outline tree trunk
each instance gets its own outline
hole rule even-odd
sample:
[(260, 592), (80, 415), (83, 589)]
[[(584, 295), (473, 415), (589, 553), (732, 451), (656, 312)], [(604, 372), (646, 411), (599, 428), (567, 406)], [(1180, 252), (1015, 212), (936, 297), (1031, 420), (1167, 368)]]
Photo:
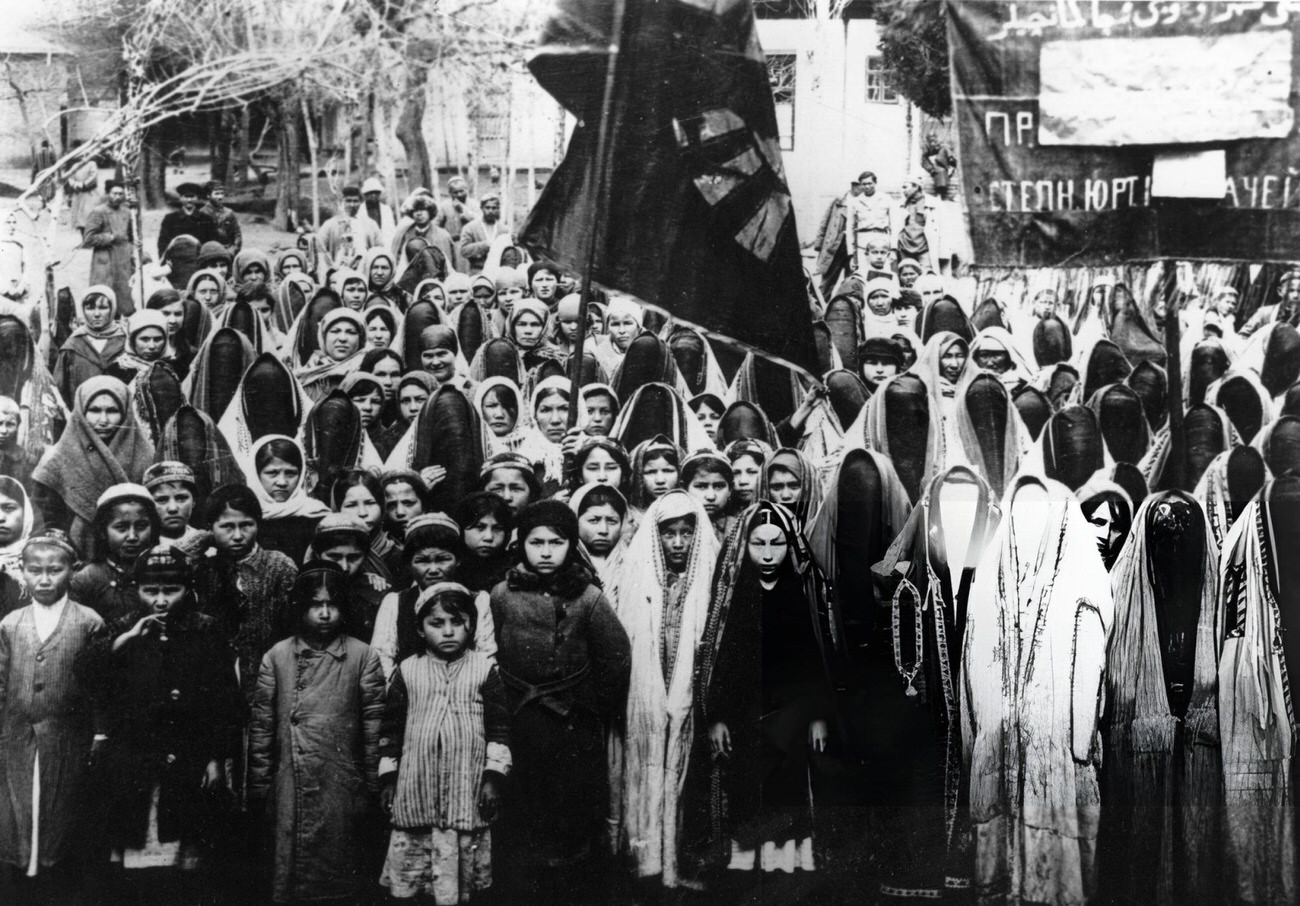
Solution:
[(147, 130), (143, 136), (140, 161), (141, 195), (145, 207), (151, 209), (161, 208), (166, 205), (165, 190), (167, 161), (160, 144), (161, 135), (157, 126)]
[(238, 121), (234, 113), (230, 111), (224, 111), (212, 116), (211, 120), (213, 133), (210, 178), (228, 184), (230, 180), (230, 166), (233, 141)]
[(278, 228), (291, 232), (297, 229), (301, 198), (299, 173), (300, 155), (298, 122), (299, 114), (299, 101), (296, 93), (291, 92), (279, 98), (276, 104), (277, 134), (279, 155), (277, 179), (277, 199), (274, 221)]
[(250, 141), (251, 119), (248, 107), (244, 106), (233, 118), (232, 133), (230, 137), (229, 159), (227, 167), (227, 182), (229, 190), (233, 192), (246, 188), (248, 184), (248, 174), (251, 166), (250, 153)]
[(400, 202), (396, 177), (395, 149), (393, 139), (395, 132), (395, 105), (376, 97), (372, 110), (373, 116), (373, 133), (375, 145), (374, 168), (376, 174), (385, 187), (387, 196), (384, 200), (396, 207)]
[(407, 72), (405, 97), (397, 124), (396, 135), (404, 149), (407, 162), (407, 187), (420, 186), (431, 190), (436, 188), (430, 154), (423, 132), (423, 125), (426, 103), (428, 67), (415, 63), (409, 63)]

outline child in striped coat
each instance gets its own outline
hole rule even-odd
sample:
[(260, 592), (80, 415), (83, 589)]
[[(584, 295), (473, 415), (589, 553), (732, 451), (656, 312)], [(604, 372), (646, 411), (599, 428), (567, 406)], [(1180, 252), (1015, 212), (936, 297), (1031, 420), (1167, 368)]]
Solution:
[(489, 824), (496, 817), (500, 785), (511, 764), (508, 740), (509, 719), (504, 688), (491, 660), (473, 647), (478, 613), (473, 594), (457, 583), (438, 582), (422, 592), (415, 603), (424, 650), (401, 661), (392, 677), (381, 735), (381, 799), (394, 827), (380, 882), (396, 900), (423, 895), (438, 904), (464, 903), (492, 885)]

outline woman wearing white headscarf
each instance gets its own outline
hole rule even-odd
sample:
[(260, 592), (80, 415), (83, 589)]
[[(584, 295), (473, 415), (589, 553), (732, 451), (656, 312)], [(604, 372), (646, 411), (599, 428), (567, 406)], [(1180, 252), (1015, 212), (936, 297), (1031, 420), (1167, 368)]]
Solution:
[(317, 330), (318, 347), (304, 366), (296, 370), (295, 375), (308, 397), (315, 401), (321, 400), (340, 385), (345, 376), (359, 368), (366, 351), (366, 325), (360, 314), (347, 308), (337, 308), (328, 312), (322, 317)]
[[(632, 642), (632, 670), (625, 725), (612, 753), (611, 776), (621, 793), (621, 843), (632, 860), (637, 878), (661, 875), (664, 887), (678, 886), (680, 800), (694, 741), (695, 659), (710, 611), (710, 583), (719, 548), (704, 506), (681, 489), (668, 492), (651, 504), (623, 555), (622, 564), (611, 582), (610, 599)], [(660, 534), (686, 531), (692, 536), (684, 555), (674, 552), (672, 543)]]

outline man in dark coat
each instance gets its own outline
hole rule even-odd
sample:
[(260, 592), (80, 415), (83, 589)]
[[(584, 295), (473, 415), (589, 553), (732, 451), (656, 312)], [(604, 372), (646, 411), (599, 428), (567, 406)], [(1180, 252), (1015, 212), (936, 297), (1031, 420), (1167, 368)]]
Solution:
[(200, 187), (193, 183), (183, 183), (175, 188), (181, 203), (181, 208), (164, 216), (160, 228), (158, 242), (158, 252), (160, 259), (172, 240), (177, 236), (185, 234), (192, 236), (201, 244), (212, 241), (219, 241), (217, 225), (209, 215), (199, 210)]
[(132, 277), (135, 269), (134, 258), (134, 225), (131, 211), (125, 204), (125, 187), (119, 182), (111, 180), (106, 183), (107, 200), (89, 213), (84, 231), (84, 246), (93, 249), (89, 281), (90, 285), (105, 284), (113, 288), (116, 298), (118, 315), (124, 317), (134, 313), (135, 307), (132, 292)]
[(847, 197), (858, 195), (860, 190), (858, 181), (851, 181), (849, 195), (834, 198), (823, 215), (813, 247), (818, 253), (814, 274), (819, 276), (822, 294), (827, 300), (832, 295), (840, 277), (847, 268), (849, 259), (845, 241), (846, 205)]

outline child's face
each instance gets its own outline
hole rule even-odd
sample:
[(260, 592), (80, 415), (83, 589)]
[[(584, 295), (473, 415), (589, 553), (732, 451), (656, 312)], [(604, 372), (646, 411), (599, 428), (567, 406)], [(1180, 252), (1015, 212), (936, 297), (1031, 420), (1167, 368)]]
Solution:
[(531, 490), (527, 482), (519, 471), (513, 468), (500, 468), (492, 470), (487, 481), (483, 490), (496, 494), (502, 498), (513, 513), (517, 513), (530, 502)]
[(43, 605), (52, 605), (66, 594), (71, 580), (73, 564), (71, 558), (66, 551), (52, 546), (37, 545), (29, 548), (23, 555), (22, 568), (24, 580), (34, 600)]
[(0, 494), (0, 545), (8, 545), (18, 539), (21, 535), (24, 513), (22, 502), (6, 495)]
[(429, 587), (437, 582), (450, 580), (454, 574), (459, 560), (453, 552), (440, 548), (423, 548), (414, 552), (410, 562), (411, 572), (418, 586), (422, 589)]
[(362, 428), (370, 428), (379, 416), (382, 406), (382, 391), (378, 389), (371, 389), (370, 391), (350, 397), (359, 412)]
[(604, 504), (586, 508), (579, 517), (579, 537), (591, 552), (598, 556), (606, 556), (617, 544), (621, 538), (623, 518), (612, 505)]
[(385, 487), (385, 512), (388, 519), (402, 531), (409, 520), (423, 513), (423, 504), (415, 490), (408, 482), (394, 482)]
[(743, 455), (733, 462), (734, 488), (735, 495), (745, 506), (754, 502), (761, 471), (761, 466), (752, 456)]
[(866, 254), (868, 263), (873, 269), (880, 270), (886, 270), (889, 252), (889, 247), (886, 243), (880, 242), (872, 242), (867, 245)]
[(678, 481), (678, 469), (666, 457), (656, 457), (644, 463), (642, 470), (642, 479), (645, 490), (651, 498), (658, 498), (676, 486)]
[(661, 523), (658, 527), (661, 548), (665, 563), (672, 571), (679, 572), (685, 569), (695, 538), (697, 528), (694, 517), (689, 516)]
[(604, 394), (593, 394), (584, 400), (588, 422), (585, 430), (587, 434), (595, 436), (607, 436), (611, 430), (614, 419), (613, 405), (609, 397)]
[(258, 528), (257, 521), (250, 515), (228, 507), (219, 514), (211, 526), (214, 544), (219, 551), (235, 559), (241, 559), (251, 553), (256, 543)]
[(713, 407), (707, 404), (701, 404), (696, 411), (697, 418), (704, 429), (710, 440), (716, 441), (716, 437), (717, 427), (721, 417), (722, 413), (717, 410)]
[(873, 386), (877, 385), (884, 380), (897, 374), (898, 370), (897, 364), (889, 359), (870, 357), (865, 357), (862, 361), (861, 367), (864, 378)]
[(153, 544), (152, 527), (145, 506), (140, 502), (126, 502), (114, 505), (106, 526), (106, 538), (110, 556), (118, 560), (132, 561)]
[(355, 516), (363, 522), (368, 530), (373, 531), (378, 524), (382, 513), (380, 506), (369, 489), (363, 485), (354, 485), (348, 489), (338, 511)]
[(435, 605), (421, 622), (421, 630), (430, 652), (441, 659), (448, 660), (454, 659), (464, 652), (469, 644), (469, 628), (464, 617), (457, 613), (450, 613), (441, 605)]
[(304, 635), (318, 642), (327, 642), (335, 638), (342, 629), (342, 614), (337, 604), (333, 602), (327, 589), (321, 588), (315, 591), (310, 605), (303, 611), (302, 624)]
[(591, 451), (582, 465), (582, 479), (584, 483), (594, 483), (603, 484), (618, 487), (623, 481), (622, 468), (615, 458), (606, 450), (598, 448)]
[(345, 306), (356, 311), (361, 310), (366, 296), (366, 287), (360, 279), (351, 279), (346, 282), (343, 287), (341, 298)]
[(194, 495), (191, 489), (181, 482), (166, 482), (154, 488), (152, 494), (161, 521), (163, 533), (170, 537), (178, 537), (184, 533), (192, 515), (194, 504)]
[(699, 471), (692, 479), (687, 487), (687, 491), (700, 502), (711, 519), (715, 519), (725, 511), (731, 496), (731, 487), (724, 474), (717, 472)]
[(169, 614), (185, 597), (187, 590), (185, 585), (178, 583), (151, 581), (137, 587), (137, 595), (142, 605), (150, 609), (154, 614)]
[(505, 529), (494, 515), (486, 514), (464, 529), (463, 536), (465, 545), (472, 556), (487, 558), (501, 551), (504, 547), (506, 539)]
[(556, 572), (567, 558), (571, 543), (552, 528), (545, 526), (539, 526), (532, 529), (524, 541), (524, 553), (528, 566), (539, 575), (550, 575)]
[(335, 563), (350, 577), (358, 574), (364, 561), (365, 554), (362, 548), (352, 540), (345, 541), (335, 541), (319, 552), (322, 559)]
[(775, 502), (784, 506), (792, 507), (798, 503), (802, 493), (802, 485), (798, 477), (793, 473), (784, 469), (773, 469), (769, 477), (768, 486), (771, 499)]

